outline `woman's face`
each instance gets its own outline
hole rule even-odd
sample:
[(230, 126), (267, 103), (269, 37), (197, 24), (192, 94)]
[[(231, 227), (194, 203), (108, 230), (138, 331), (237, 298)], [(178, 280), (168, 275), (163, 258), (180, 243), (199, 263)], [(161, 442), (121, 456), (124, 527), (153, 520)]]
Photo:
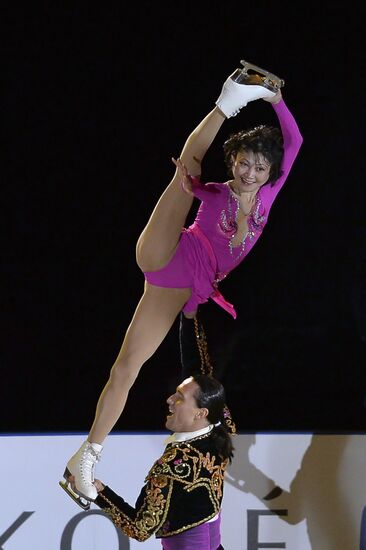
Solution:
[(242, 150), (232, 157), (232, 171), (234, 179), (232, 186), (233, 190), (239, 195), (245, 192), (255, 192), (268, 181), (270, 173), (271, 166), (261, 153), (255, 154), (249, 150)]

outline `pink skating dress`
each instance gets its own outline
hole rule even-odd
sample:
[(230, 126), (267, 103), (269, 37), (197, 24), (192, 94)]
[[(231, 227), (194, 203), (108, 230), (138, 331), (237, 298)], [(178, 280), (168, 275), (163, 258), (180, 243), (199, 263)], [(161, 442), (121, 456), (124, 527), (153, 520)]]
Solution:
[(191, 296), (182, 309), (185, 313), (196, 311), (199, 305), (206, 302), (210, 298), (236, 318), (234, 306), (226, 301), (218, 289), (218, 283), (243, 261), (259, 239), (268, 220), (269, 212), (274, 201), (286, 180), (303, 141), (301, 134), (294, 118), (288, 109), (283, 99), (277, 104), (272, 104), (280, 123), (284, 144), (284, 154), (281, 167), (281, 175), (275, 182), (263, 185), (257, 193), (255, 206), (248, 218), (248, 231), (239, 246), (233, 246), (232, 242), (237, 229), (237, 218), (239, 210), (239, 202), (232, 192), (228, 183), (200, 183), (198, 179), (192, 177), (194, 194), (201, 202), (194, 223), (187, 228), (183, 228), (180, 240), (174, 256), (166, 266), (159, 270), (144, 273), (145, 278), (149, 283), (159, 287), (180, 288), (191, 288)]

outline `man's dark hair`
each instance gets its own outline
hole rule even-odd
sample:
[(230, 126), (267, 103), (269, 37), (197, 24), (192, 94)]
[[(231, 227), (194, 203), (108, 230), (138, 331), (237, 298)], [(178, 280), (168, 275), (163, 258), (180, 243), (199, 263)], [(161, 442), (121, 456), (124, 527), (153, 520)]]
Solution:
[(225, 403), (225, 391), (221, 383), (216, 379), (210, 375), (202, 374), (194, 374), (193, 379), (199, 387), (195, 395), (196, 401), (198, 408), (208, 408), (208, 421), (214, 425), (212, 432), (218, 454), (224, 459), (228, 458), (231, 463), (234, 449), (231, 437), (229, 433), (225, 413), (227, 410)]

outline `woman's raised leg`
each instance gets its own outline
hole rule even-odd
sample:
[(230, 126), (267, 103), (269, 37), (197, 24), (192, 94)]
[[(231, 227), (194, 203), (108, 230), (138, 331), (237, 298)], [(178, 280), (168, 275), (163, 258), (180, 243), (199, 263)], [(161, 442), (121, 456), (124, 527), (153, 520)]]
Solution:
[[(173, 256), (194, 197), (182, 189), (182, 172), (177, 168), (173, 178), (159, 199), (144, 230), (139, 238), (136, 249), (137, 263), (143, 271), (155, 271), (165, 266)], [(190, 135), (186, 141), (180, 156), (181, 161), (191, 176), (199, 176), (201, 172), (201, 163), (204, 156), (225, 119), (219, 109), (215, 108), (207, 115)]]

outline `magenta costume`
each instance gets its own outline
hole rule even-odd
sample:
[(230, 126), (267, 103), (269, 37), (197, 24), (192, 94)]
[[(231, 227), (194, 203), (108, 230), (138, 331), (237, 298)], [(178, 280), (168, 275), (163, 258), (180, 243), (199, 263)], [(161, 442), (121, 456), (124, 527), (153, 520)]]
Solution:
[(239, 210), (239, 201), (232, 192), (228, 182), (201, 184), (197, 178), (192, 178), (192, 190), (201, 203), (194, 222), (189, 228), (183, 228), (179, 243), (173, 257), (167, 265), (158, 271), (144, 273), (146, 281), (155, 286), (173, 288), (190, 288), (192, 292), (191, 296), (184, 306), (183, 311), (188, 313), (197, 310), (199, 304), (205, 303), (210, 298), (236, 318), (236, 313), (233, 305), (228, 303), (218, 290), (218, 283), (240, 264), (252, 249), (261, 235), (266, 224), (272, 204), (286, 180), (303, 141), (295, 120), (282, 99), (278, 104), (272, 104), (280, 123), (284, 144), (284, 154), (281, 167), (281, 176), (274, 182), (263, 185), (257, 193), (255, 206), (248, 219), (248, 231), (239, 246), (233, 246), (232, 241), (237, 230), (237, 218)]

